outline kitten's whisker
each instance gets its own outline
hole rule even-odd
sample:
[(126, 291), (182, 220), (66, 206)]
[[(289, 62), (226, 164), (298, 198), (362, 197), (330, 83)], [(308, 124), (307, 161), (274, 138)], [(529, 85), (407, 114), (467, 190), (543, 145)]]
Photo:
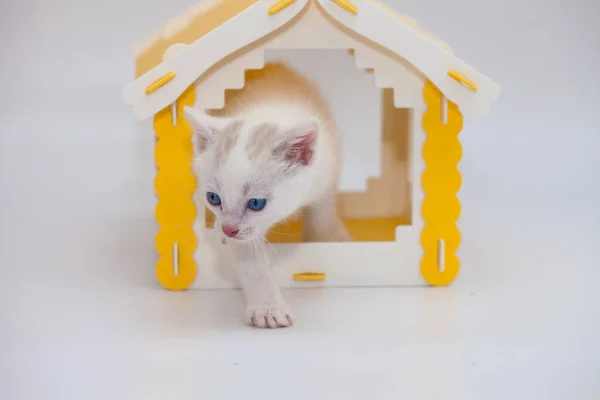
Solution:
[(299, 235), (297, 234), (292, 234), (284, 232), (281, 232), (272, 230), (268, 232), (270, 233), (274, 233), (274, 234), (287, 236), (294, 237)]
[(267, 239), (266, 238), (266, 243), (270, 246), (277, 257), (278, 260), (281, 260), (281, 258), (278, 253), (274, 245)]
[(250, 250), (249, 251), (249, 257), (252, 258), (253, 258), (255, 250), (255, 245), (254, 240), (255, 239), (251, 240), (250, 245), (248, 246)]
[(269, 257), (264, 246), (263, 241), (259, 239), (257, 242), (264, 257), (266, 262), (268, 263), (269, 261)]
[(192, 244), (184, 251), (183, 250), (182, 254), (186, 255), (189, 253), (194, 253), (198, 246), (198, 244), (196, 240), (195, 244), (192, 236), (188, 236), (187, 240), (188, 239), (190, 239), (192, 240)]

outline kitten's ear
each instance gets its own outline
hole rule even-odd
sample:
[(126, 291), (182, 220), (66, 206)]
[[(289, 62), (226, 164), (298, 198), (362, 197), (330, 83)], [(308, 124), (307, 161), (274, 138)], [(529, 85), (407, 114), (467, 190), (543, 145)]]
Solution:
[(184, 116), (192, 126), (194, 131), (193, 143), (198, 153), (203, 153), (206, 149), (215, 138), (219, 131), (218, 126), (215, 122), (215, 118), (211, 117), (201, 110), (186, 106), (183, 110)]
[(283, 152), (284, 160), (293, 165), (297, 165), (308, 166), (313, 160), (320, 131), (320, 124), (317, 118), (311, 117), (300, 122), (290, 129), (285, 135), (282, 143), (278, 146), (276, 151)]

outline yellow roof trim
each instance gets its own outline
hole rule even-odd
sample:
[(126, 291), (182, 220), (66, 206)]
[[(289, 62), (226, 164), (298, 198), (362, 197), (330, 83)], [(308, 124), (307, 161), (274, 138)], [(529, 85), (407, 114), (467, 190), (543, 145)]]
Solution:
[(478, 85), (463, 75), (454, 70), (450, 70), (449, 72), (448, 70), (448, 75), (459, 83), (467, 87), (475, 92), (478, 90)]
[(166, 84), (170, 81), (175, 78), (176, 74), (173, 72), (169, 72), (158, 79), (148, 86), (145, 90), (146, 94), (150, 94), (154, 92)]
[(333, 0), (334, 2), (347, 11), (353, 14), (357, 14), (357, 9), (350, 1), (346, 0)]
[(290, 5), (294, 0), (281, 0), (273, 6), (268, 10), (269, 15), (273, 15)]

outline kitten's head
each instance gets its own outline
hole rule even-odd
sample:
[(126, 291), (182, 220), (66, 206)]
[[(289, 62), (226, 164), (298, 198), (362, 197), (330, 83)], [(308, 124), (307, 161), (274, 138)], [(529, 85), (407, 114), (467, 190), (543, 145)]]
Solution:
[(187, 119), (194, 128), (195, 169), (198, 174), (206, 204), (217, 216), (215, 227), (222, 230), (226, 236), (239, 240), (251, 240), (265, 235), (271, 226), (292, 214), (302, 205), (303, 198), (310, 188), (316, 176), (313, 166), (319, 155), (317, 149), (320, 127), (319, 121), (315, 118), (308, 118), (287, 126), (280, 126), (270, 121), (256, 121), (248, 119), (211, 117), (201, 111), (187, 107), (184, 111)]

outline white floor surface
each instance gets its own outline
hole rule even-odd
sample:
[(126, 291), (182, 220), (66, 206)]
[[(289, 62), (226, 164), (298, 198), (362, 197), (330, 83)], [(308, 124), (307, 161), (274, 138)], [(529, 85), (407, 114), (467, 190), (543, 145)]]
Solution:
[[(518, 249), (517, 237), (496, 248), (486, 248), (482, 240), (465, 237), (472, 251), (464, 261), (464, 274), (449, 288), (416, 288), (291, 290), (285, 293), (298, 319), (292, 329), (268, 331), (243, 326), (241, 292), (233, 291), (166, 292), (155, 284), (151, 273), (151, 221), (129, 221), (110, 233), (109, 225), (120, 226), (123, 220), (105, 220), (64, 224), (29, 252), (4, 252), (0, 313), (3, 323), (0, 339), (4, 346), (0, 363), (0, 399), (228, 399), (284, 397), (290, 399), (395, 399), (399, 398), (454, 399), (597, 399), (600, 392), (599, 297), (592, 289), (591, 279), (598, 279), (597, 265), (585, 261), (587, 255), (565, 237), (556, 243), (549, 243), (542, 258), (538, 252), (512, 260), (506, 249)], [(32, 233), (3, 238), (2, 245), (14, 249)], [(90, 247), (64, 251), (83, 234), (89, 238)], [(522, 244), (536, 239), (521, 234)], [(584, 275), (568, 273), (575, 269)]]

